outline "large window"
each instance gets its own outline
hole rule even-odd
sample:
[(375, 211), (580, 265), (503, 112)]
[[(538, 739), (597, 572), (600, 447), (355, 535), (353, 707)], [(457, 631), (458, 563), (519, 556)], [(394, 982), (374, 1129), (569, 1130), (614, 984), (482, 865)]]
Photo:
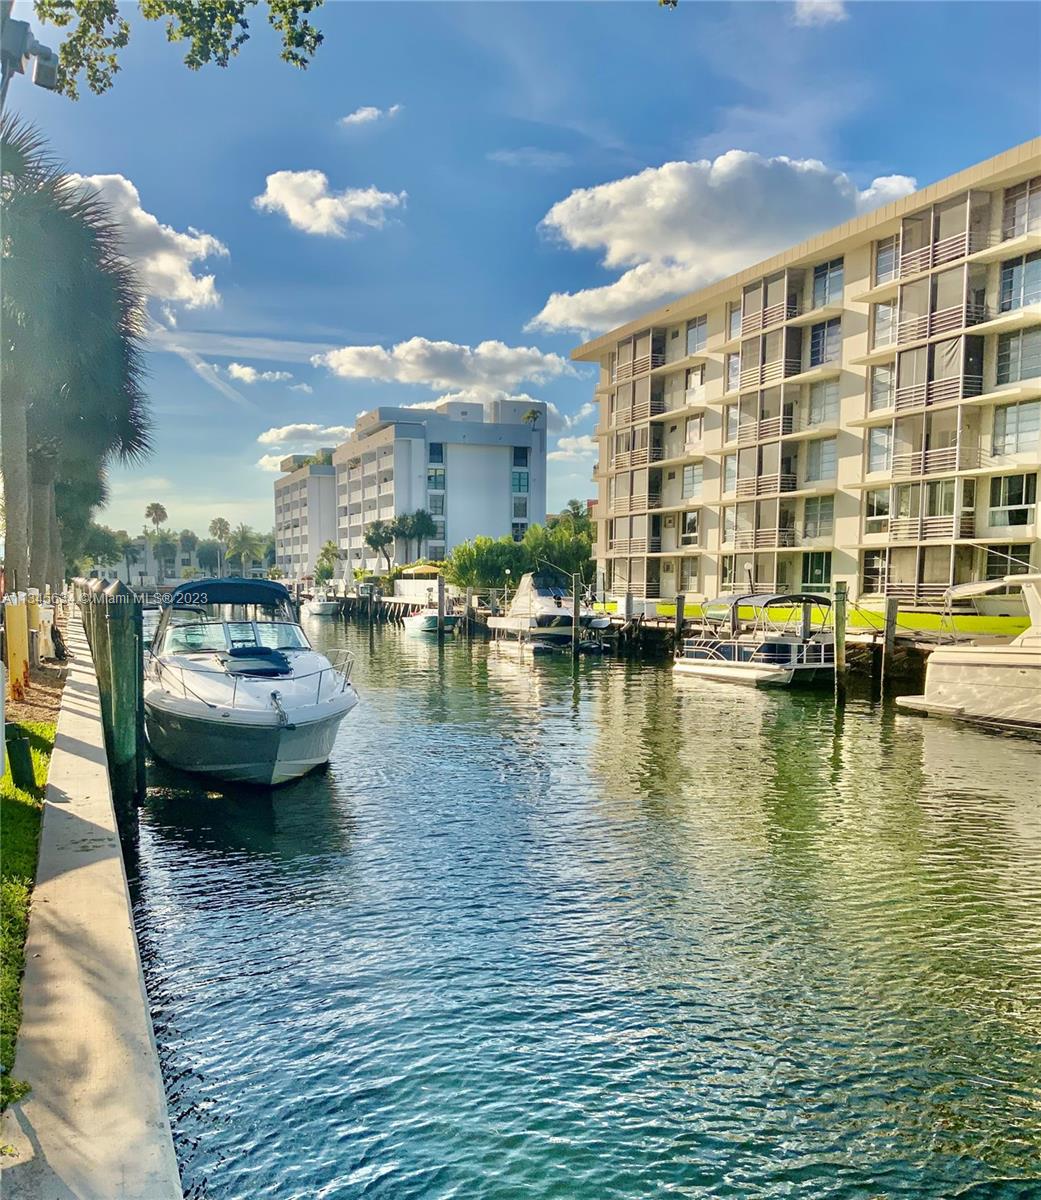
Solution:
[(818, 308), (826, 305), (841, 303), (843, 287), (843, 259), (840, 257), (829, 262), (815, 266), (813, 274), (813, 308)]
[(1004, 262), (1001, 268), (999, 309), (1003, 312), (1012, 311), (1021, 307), (1041, 302), (1041, 251), (1033, 254)]
[(878, 472), (888, 470), (890, 462), (890, 452), (892, 436), (892, 430), (888, 427), (870, 429), (868, 435), (868, 460), (867, 469), (868, 473)]
[(894, 235), (875, 243), (875, 261), (873, 283), (878, 285), (888, 282), (896, 277), (897, 271), (899, 248), (899, 235)]
[(738, 391), (740, 382), (740, 354), (736, 352), (726, 354), (726, 392)]
[(890, 510), (890, 492), (888, 488), (874, 489), (865, 492), (865, 533), (883, 533), (888, 531)]
[(736, 440), (738, 436), (738, 432), (740, 415), (740, 406), (736, 403), (725, 406), (724, 415), (724, 426), (725, 430), (724, 441), (728, 443)]
[(433, 493), (428, 496), (428, 510), (432, 516), (440, 516), (444, 515), (445, 509), (445, 497), (443, 493)]
[(839, 361), (841, 350), (841, 318), (835, 318), (826, 322), (822, 322), (812, 326), (810, 338), (810, 368)]
[(837, 443), (835, 438), (829, 438), (810, 442), (806, 446), (806, 468), (805, 477), (807, 481), (815, 481), (835, 478), (837, 466)]
[(513, 468), (528, 468), (529, 464), (529, 447), (513, 447), (513, 460), (512, 464)]
[(684, 465), (682, 479), (682, 498), (687, 499), (698, 499), (701, 495), (703, 480), (703, 467), (702, 463)]
[(735, 492), (737, 484), (737, 454), (731, 454), (725, 456), (723, 460), (723, 494)]
[(992, 452), (996, 455), (1005, 455), (1035, 449), (1041, 444), (1041, 401), (1030, 401), (1017, 404), (998, 406), (994, 412)]
[(1001, 385), (1035, 377), (1041, 373), (1041, 326), (1000, 335), (998, 340), (997, 357), (997, 383)]
[(1004, 201), (1002, 235), (1005, 240), (1022, 235), (1035, 229), (1041, 228), (1041, 175), (1006, 190)]
[(896, 318), (897, 306), (896, 301), (887, 301), (873, 305), (872, 316), (872, 334), (871, 345), (872, 349), (885, 347), (893, 344), (896, 340)]
[(956, 485), (954, 479), (930, 481), (926, 486), (925, 505), (925, 517), (940, 517), (953, 516), (955, 509), (955, 501)]
[(529, 472), (526, 470), (513, 470), (511, 484), (513, 493), (527, 494), (529, 490)]
[(839, 409), (839, 391), (838, 380), (818, 381), (810, 386), (808, 417), (810, 426), (837, 424)]
[(861, 567), (861, 595), (875, 595), (884, 593), (887, 572), (886, 567), (886, 550), (866, 550), (863, 555)]
[(895, 391), (895, 384), (893, 366), (886, 366), (872, 367), (870, 378), (870, 392), (869, 403), (871, 411), (890, 408), (894, 405)]
[(443, 443), (430, 443), (428, 449), (428, 462), (431, 464), (444, 464), (444, 447)]
[(803, 555), (802, 588), (806, 590), (823, 592), (829, 590), (831, 579), (831, 551), (811, 552)]
[(685, 384), (687, 392), (696, 391), (705, 383), (705, 364), (702, 363), (686, 369)]
[(686, 446), (697, 445), (703, 440), (704, 430), (704, 414), (697, 414), (686, 419), (685, 424), (684, 440)]
[(444, 541), (446, 534), (446, 522), (442, 519), (434, 520), (434, 532), (432, 536), (432, 540)]
[(833, 532), (834, 522), (834, 496), (829, 496), (809, 498), (805, 501), (803, 535), (809, 538), (830, 536)]
[(994, 526), (1024, 526), (1034, 523), (1036, 511), (1037, 474), (1018, 474), (992, 478), (990, 482), (990, 496), (989, 525)]
[(513, 496), (513, 519), (528, 519), (528, 498), (525, 496)]
[(514, 541), (522, 541), (527, 529), (527, 522), (512, 522), (512, 536)]
[(444, 467), (428, 466), (427, 479), (427, 487), (431, 490), (437, 490), (444, 491), (446, 484), (446, 473)]
[(1002, 579), (1006, 576), (1031, 573), (1030, 559), (1031, 543), (1015, 543), (988, 547), (985, 570), (985, 579), (990, 580)]
[(723, 509), (723, 544), (732, 544), (735, 538), (737, 526), (737, 511), (735, 507), (730, 506)]
[(700, 513), (698, 509), (681, 515), (681, 544), (685, 546), (698, 545), (699, 541)]
[(741, 302), (732, 302), (728, 305), (727, 332), (728, 339), (732, 339), (738, 337), (741, 331), (742, 309)]
[(688, 321), (686, 331), (686, 353), (689, 355), (697, 353), (704, 349), (707, 341), (707, 316), (701, 316), (692, 320)]

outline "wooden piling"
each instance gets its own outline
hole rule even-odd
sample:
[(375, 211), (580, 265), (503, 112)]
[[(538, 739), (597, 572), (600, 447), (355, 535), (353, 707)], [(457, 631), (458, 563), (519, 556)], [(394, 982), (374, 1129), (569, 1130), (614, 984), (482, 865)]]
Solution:
[(678, 594), (675, 601), (676, 605), (676, 611), (674, 624), (673, 647), (674, 657), (679, 657), (682, 651), (683, 643), (683, 635), (685, 616), (685, 594)]
[(844, 703), (846, 690), (846, 631), (847, 609), (847, 583), (839, 581), (834, 584), (833, 611), (835, 693), (836, 703)]
[(472, 587), (467, 587), (465, 595), (465, 601), (464, 624), (466, 633), (468, 637), (472, 637), (473, 633), (473, 591)]
[(439, 642), (443, 642), (445, 631), (445, 616), (446, 606), (445, 583), (443, 575), (438, 575), (437, 580), (437, 636)]
[(140, 635), (140, 602), (125, 584), (117, 579), (105, 592), (104, 616), (107, 646), (110, 726), (106, 731), (109, 754), (109, 771), (113, 797), (118, 812), (125, 813), (144, 798), (139, 792), (139, 781), (143, 771), (143, 746), (139, 745), (140, 715), (143, 709), (143, 656)]
[(895, 640), (898, 616), (899, 603), (897, 597), (887, 596), (885, 600), (883, 634), (881, 658), (881, 679), (880, 686), (884, 690), (888, 679), (892, 673), (894, 665)]
[(580, 591), (581, 579), (578, 574), (572, 574), (572, 654), (573, 660), (577, 661), (580, 651), (580, 609), (581, 595)]

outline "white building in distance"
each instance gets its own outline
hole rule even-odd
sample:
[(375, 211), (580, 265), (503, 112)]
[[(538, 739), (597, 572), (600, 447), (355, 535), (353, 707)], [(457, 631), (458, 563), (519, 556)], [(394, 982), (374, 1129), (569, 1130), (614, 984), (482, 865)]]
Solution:
[(313, 577), (317, 558), (324, 544), (337, 539), (336, 516), (335, 468), (332, 464), (333, 448), (323, 448), (313, 455), (295, 454), (287, 457), (280, 462), (281, 477), (274, 483), (275, 517), (275, 562), (285, 578), (302, 580)]
[[(364, 544), (365, 529), (376, 519), (388, 520), (423, 509), (431, 513), (437, 530), (422, 549), (428, 558), (440, 559), (456, 545), (479, 536), (522, 538), (529, 525), (546, 521), (546, 407), (544, 403), (505, 399), (480, 402), (445, 400), (427, 408), (379, 407), (359, 416), (352, 437), (335, 450), (335, 518), (345, 577), (355, 570), (378, 571), (385, 567), (384, 559)], [(391, 552), (391, 561), (400, 563), (417, 554), (419, 548), (399, 540)]]

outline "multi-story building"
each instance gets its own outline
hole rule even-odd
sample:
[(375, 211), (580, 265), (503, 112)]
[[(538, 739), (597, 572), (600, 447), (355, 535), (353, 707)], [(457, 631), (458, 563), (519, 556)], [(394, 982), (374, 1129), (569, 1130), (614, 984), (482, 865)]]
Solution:
[(275, 563), (285, 577), (291, 579), (313, 578), (317, 558), (323, 546), (337, 537), (335, 511), (335, 469), (332, 464), (333, 448), (323, 448), (314, 455), (291, 455), (281, 461), (280, 470), (284, 473), (274, 483), (275, 511)]
[[(376, 519), (388, 520), (423, 509), (433, 516), (436, 531), (423, 548), (428, 557), (438, 559), (461, 542), (480, 536), (522, 538), (529, 524), (546, 521), (546, 405), (498, 398), (484, 403), (446, 400), (427, 408), (380, 407), (359, 416), (352, 437), (334, 451), (338, 537), (346, 572), (356, 569), (380, 571), (385, 561), (365, 543), (365, 530)], [(389, 550), (392, 561), (403, 562), (420, 549), (399, 539)]]
[(608, 594), (650, 599), (744, 591), (825, 590), (841, 579), (858, 600), (897, 596), (904, 605), (936, 605), (950, 585), (1041, 567), (1037, 497), (1041, 440), (1041, 144), (1039, 138), (847, 223), (579, 346), (572, 357), (599, 364), (597, 559)]

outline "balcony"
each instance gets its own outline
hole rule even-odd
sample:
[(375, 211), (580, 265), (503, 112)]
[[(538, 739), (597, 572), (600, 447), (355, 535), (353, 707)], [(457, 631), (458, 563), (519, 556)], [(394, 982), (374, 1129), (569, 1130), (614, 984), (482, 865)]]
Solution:
[(957, 260), (987, 248), (990, 240), (986, 234), (964, 231), (911, 251), (902, 252), (900, 256), (900, 278), (923, 272), (940, 265)]
[(618, 583), (614, 590), (616, 594), (630, 595), (637, 598), (652, 599), (660, 599), (660, 581), (655, 580), (644, 582), (638, 582)]
[(660, 491), (646, 493), (648, 494), (615, 497), (610, 503), (609, 509), (612, 514), (623, 514), (631, 512), (639, 512), (659, 508), (661, 504), (661, 495)]
[(658, 352), (638, 356), (628, 363), (619, 364), (615, 366), (612, 378), (613, 383), (624, 382), (628, 380), (647, 373), (665, 364), (665, 354)]
[(634, 554), (657, 553), (661, 552), (661, 541), (660, 537), (621, 539), (611, 539), (608, 544), (608, 551), (613, 554), (623, 554), (627, 553)]
[(645, 465), (649, 463), (662, 461), (664, 457), (664, 448), (660, 446), (640, 448), (615, 454), (612, 459), (613, 470), (617, 470), (629, 467)]
[(649, 400), (633, 403), (631, 410), (631, 421), (647, 420), (651, 417), (662, 415), (665, 411), (665, 404), (664, 395), (651, 396)]
[(952, 400), (971, 398), (982, 394), (982, 375), (967, 375), (946, 379), (929, 381), (925, 383), (897, 387), (895, 393), (895, 407), (897, 411), (905, 411), (911, 409), (918, 409)]
[(900, 478), (922, 475), (939, 474), (948, 474), (960, 470), (973, 470), (981, 467), (983, 458), (981, 450), (977, 447), (948, 447), (929, 450), (919, 450), (893, 455), (890, 472), (892, 476)]
[(927, 584), (873, 579), (864, 579), (864, 595), (879, 595), (896, 598), (902, 605), (916, 606), (925, 605), (935, 606), (943, 603), (945, 594), (950, 584), (944, 583), (931, 583)]
[(987, 309), (982, 305), (976, 304), (965, 304), (952, 307), (916, 317), (900, 319), (895, 340), (899, 345), (922, 340), (984, 322), (988, 319)]
[(975, 523), (972, 515), (900, 518), (890, 518), (889, 535), (891, 541), (948, 540), (956, 538), (972, 538), (975, 533)]
[(797, 490), (797, 479), (795, 473), (772, 473), (737, 481), (736, 491), (737, 497), (750, 497), (789, 492)]
[(797, 536), (795, 528), (762, 529), (737, 531), (733, 538), (733, 547), (738, 550), (763, 549), (793, 547), (797, 544)]
[(760, 384), (770, 384), (800, 373), (801, 369), (801, 360), (795, 356), (742, 368), (739, 375), (739, 385), (741, 390), (758, 388)]
[[(740, 445), (747, 445), (758, 441), (771, 439), (791, 434), (795, 428), (794, 416), (790, 414), (761, 419), (756, 422), (749, 422), (738, 426), (736, 442)], [(728, 441), (735, 440), (728, 437)]]
[(763, 309), (743, 314), (741, 321), (741, 335), (751, 334), (778, 324), (799, 315), (799, 306), (797, 301), (790, 299), (778, 302)]

